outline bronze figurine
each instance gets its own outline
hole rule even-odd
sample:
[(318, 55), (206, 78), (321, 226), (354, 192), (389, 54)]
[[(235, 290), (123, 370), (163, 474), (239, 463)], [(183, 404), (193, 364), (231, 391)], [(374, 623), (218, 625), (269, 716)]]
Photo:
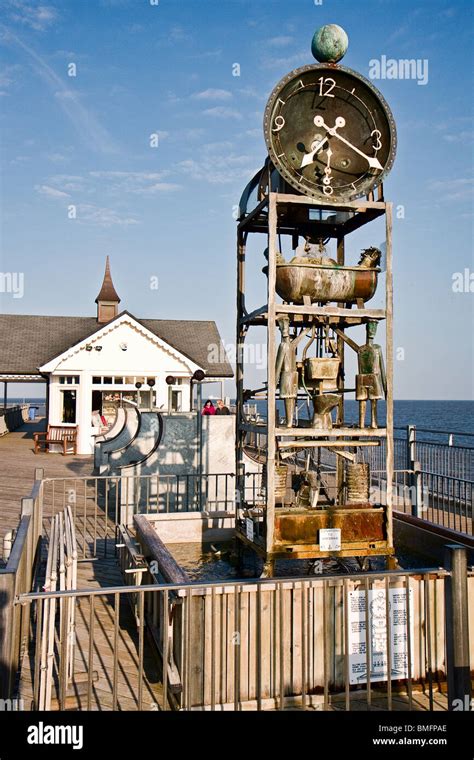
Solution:
[(298, 389), (297, 347), (305, 332), (304, 330), (295, 338), (291, 339), (290, 334), (290, 325), (289, 318), (284, 316), (277, 321), (281, 332), (282, 339), (278, 349), (276, 361), (275, 376), (275, 383), (279, 388), (279, 397), (284, 401), (285, 409), (285, 427), (292, 428)]
[(356, 399), (359, 403), (359, 427), (364, 429), (367, 400), (371, 401), (371, 422), (370, 427), (377, 428), (377, 401), (385, 397), (387, 388), (382, 349), (380, 345), (372, 343), (378, 326), (376, 321), (369, 321), (366, 325), (367, 342), (358, 348), (358, 366), (359, 372), (356, 376)]

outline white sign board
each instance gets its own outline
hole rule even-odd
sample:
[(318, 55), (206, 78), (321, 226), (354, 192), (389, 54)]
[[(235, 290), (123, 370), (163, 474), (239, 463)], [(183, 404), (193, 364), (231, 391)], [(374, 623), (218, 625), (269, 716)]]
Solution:
[(253, 541), (254, 537), (254, 527), (253, 520), (247, 517), (245, 522), (246, 528), (246, 536), (248, 540)]
[[(350, 684), (361, 684), (367, 682), (367, 664), (366, 646), (368, 637), (370, 644), (370, 682), (387, 681), (387, 618), (385, 589), (377, 588), (368, 591), (369, 616), (369, 637), (366, 633), (366, 591), (349, 591), (349, 658)], [(389, 589), (389, 613), (388, 618), (390, 629), (391, 658), (390, 669), (390, 680), (404, 679), (408, 678), (407, 609), (407, 594), (404, 588)], [(413, 674), (414, 662), (414, 633), (413, 590), (409, 589), (410, 617), (411, 663), (411, 671)]]
[(320, 551), (340, 551), (341, 547), (341, 529), (319, 529), (319, 541)]

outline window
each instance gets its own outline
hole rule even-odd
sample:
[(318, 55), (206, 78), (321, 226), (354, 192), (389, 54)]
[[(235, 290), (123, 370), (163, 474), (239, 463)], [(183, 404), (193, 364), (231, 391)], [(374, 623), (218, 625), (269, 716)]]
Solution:
[(182, 411), (182, 392), (171, 388), (169, 390), (169, 408), (171, 412), (178, 412)]
[(117, 386), (126, 385), (135, 386), (135, 382), (140, 382), (145, 386), (149, 380), (155, 380), (155, 378), (146, 378), (142, 376), (137, 377), (129, 376), (126, 377), (122, 376), (92, 376), (92, 384), (95, 385), (119, 385)]
[(80, 376), (59, 376), (59, 383), (62, 384), (72, 385), (75, 384), (79, 384), (80, 380)]

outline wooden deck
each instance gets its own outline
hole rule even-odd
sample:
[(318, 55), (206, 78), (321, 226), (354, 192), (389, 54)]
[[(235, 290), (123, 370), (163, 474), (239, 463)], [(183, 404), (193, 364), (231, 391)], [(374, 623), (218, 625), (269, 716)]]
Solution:
[[(89, 670), (90, 616), (90, 601), (88, 597), (79, 598), (76, 603), (76, 644), (74, 650), (74, 671), (76, 680), (67, 691), (65, 709), (73, 711), (77, 710), (108, 711), (113, 709), (114, 679), (114, 623), (115, 613), (113, 596), (95, 597), (92, 637), (92, 665), (89, 671), (95, 673), (88, 705), (87, 675)], [(121, 596), (117, 645), (116, 697), (118, 710), (134, 711), (138, 710), (139, 678), (139, 639), (137, 625), (130, 605), (125, 596)], [(142, 711), (157, 711), (162, 709), (162, 692), (159, 662), (145, 631), (144, 645), (142, 696)], [(105, 560), (80, 562), (78, 566), (78, 588), (100, 588), (123, 585), (123, 579), (114, 557)], [(31, 710), (33, 698), (32, 675), (34, 671), (34, 647), (23, 659), (18, 698), (23, 700), (24, 709)], [(51, 710), (59, 709), (58, 690), (56, 677)]]
[[(33, 434), (46, 429), (46, 420), (39, 421), (28, 421), (15, 431), (0, 437), (0, 539), (9, 531), (17, 527), (20, 514), (21, 498), (29, 495), (33, 484), (35, 468), (39, 467), (43, 468), (45, 477), (70, 477), (91, 475), (93, 468), (93, 456), (66, 455), (41, 453), (35, 456), (33, 445)], [(45, 505), (45, 516), (48, 515), (47, 505)]]

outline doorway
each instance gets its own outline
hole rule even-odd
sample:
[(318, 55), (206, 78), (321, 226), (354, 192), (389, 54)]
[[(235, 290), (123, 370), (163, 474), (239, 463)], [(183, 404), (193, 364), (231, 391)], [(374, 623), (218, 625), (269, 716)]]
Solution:
[(62, 398), (62, 422), (72, 424), (76, 423), (76, 390), (61, 390)]

